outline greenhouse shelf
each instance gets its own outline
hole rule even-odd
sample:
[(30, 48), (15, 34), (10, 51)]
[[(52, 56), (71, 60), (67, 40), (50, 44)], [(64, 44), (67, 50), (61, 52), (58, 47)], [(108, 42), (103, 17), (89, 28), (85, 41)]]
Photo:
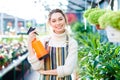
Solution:
[(18, 57), (18, 59), (13, 60), (8, 66), (0, 71), (0, 80), (2, 80), (2, 77), (11, 70), (13, 69), (20, 64), (27, 58), (28, 54), (27, 50), (26, 53), (23, 55)]

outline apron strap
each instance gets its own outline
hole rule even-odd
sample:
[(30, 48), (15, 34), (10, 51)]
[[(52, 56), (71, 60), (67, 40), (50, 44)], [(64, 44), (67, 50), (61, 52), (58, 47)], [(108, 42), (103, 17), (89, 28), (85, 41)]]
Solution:
[[(70, 36), (66, 35), (66, 53), (67, 51), (66, 58), (68, 54), (69, 42), (69, 37)], [(48, 44), (49, 42), (49, 40), (45, 42), (45, 47), (48, 51), (49, 49)]]
[(67, 51), (66, 58), (68, 55), (68, 51), (69, 45), (68, 47), (69, 43), (69, 38), (67, 34), (66, 37), (66, 53)]

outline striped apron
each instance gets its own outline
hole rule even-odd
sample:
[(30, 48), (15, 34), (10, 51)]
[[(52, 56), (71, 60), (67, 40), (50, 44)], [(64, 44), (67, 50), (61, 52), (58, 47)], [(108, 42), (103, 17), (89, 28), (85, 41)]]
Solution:
[[(68, 35), (66, 38), (66, 47), (53, 47), (49, 46), (49, 53), (50, 55), (46, 58), (44, 60), (44, 69), (47, 70), (56, 69), (58, 65), (59, 66), (64, 65), (65, 64), (65, 60), (67, 56), (68, 52)], [(72, 80), (71, 77), (71, 75), (60, 78), (57, 77), (59, 76), (50, 75), (52, 76), (48, 75), (44, 75), (43, 78), (43, 80)], [(46, 45), (48, 43), (47, 41)]]

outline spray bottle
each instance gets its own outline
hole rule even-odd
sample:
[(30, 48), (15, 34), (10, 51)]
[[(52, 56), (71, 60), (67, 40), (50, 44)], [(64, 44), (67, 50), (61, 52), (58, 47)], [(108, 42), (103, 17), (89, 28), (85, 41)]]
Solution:
[[(46, 58), (48, 56), (48, 52), (44, 47), (40, 40), (39, 41), (36, 37), (32, 42), (32, 46), (35, 51), (37, 56), (40, 60)], [(28, 34), (32, 31), (36, 29), (31, 27), (30, 27), (27, 33)], [(36, 36), (37, 35), (39, 34), (35, 32)]]

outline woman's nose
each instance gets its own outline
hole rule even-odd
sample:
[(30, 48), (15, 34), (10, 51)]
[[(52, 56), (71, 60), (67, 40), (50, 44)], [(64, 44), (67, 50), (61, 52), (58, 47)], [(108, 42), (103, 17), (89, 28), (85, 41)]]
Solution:
[(60, 24), (60, 21), (57, 21), (56, 24)]

